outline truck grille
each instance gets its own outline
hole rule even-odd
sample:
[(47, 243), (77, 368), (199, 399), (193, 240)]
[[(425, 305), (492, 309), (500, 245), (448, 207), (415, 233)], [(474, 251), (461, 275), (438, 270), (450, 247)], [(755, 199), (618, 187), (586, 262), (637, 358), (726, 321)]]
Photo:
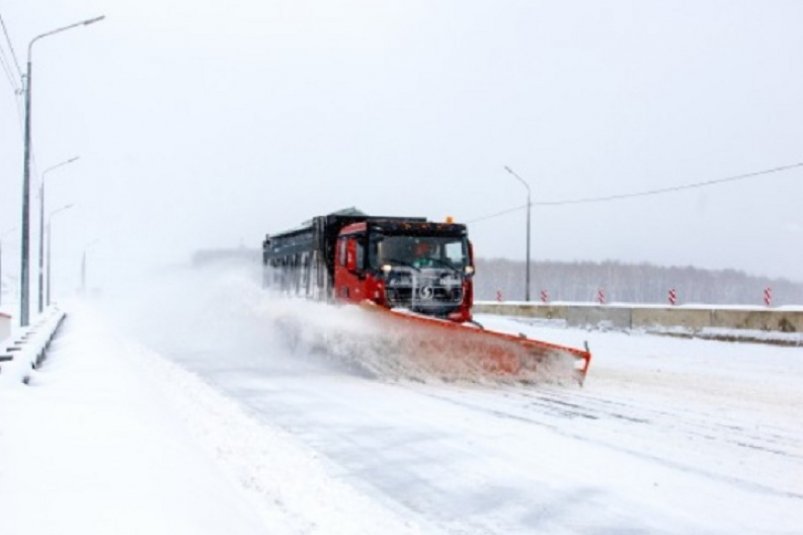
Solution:
[(420, 278), (414, 282), (409, 278), (397, 279), (389, 282), (386, 286), (386, 298), (391, 307), (398, 307), (411, 308), (415, 310), (424, 310), (458, 305), (462, 303), (463, 297), (462, 284), (441, 284), (440, 278), (434, 277)]

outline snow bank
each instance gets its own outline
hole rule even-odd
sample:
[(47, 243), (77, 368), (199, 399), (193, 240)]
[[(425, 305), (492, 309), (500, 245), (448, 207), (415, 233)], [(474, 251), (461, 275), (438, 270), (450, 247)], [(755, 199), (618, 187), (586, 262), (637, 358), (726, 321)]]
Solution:
[(47, 364), (31, 377), (30, 386), (14, 384), (0, 392), (0, 500), (4, 533), (147, 533), (194, 534), (215, 533), (413, 533), (419, 531), (394, 512), (335, 478), (327, 464), (285, 432), (264, 425), (191, 374), (111, 332), (100, 317), (85, 308), (78, 308), (66, 323), (63, 335), (54, 342)]

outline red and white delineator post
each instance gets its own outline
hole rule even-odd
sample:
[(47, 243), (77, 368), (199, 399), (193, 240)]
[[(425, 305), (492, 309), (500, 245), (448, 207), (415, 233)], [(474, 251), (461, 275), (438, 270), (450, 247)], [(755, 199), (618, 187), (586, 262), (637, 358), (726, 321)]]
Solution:
[(678, 298), (676, 289), (674, 288), (673, 288), (668, 291), (668, 299), (669, 303), (673, 306), (677, 305)]

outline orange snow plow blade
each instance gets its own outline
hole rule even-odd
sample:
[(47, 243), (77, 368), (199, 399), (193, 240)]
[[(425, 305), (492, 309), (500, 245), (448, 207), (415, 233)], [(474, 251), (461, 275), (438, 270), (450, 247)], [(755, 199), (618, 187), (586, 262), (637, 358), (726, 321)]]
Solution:
[(397, 339), (414, 351), (432, 367), (452, 371), (457, 367), (487, 375), (524, 381), (535, 381), (569, 378), (582, 385), (585, 379), (590, 364), (591, 354), (587, 348), (585, 350), (563, 346), (515, 335), (484, 329), (474, 324), (462, 324), (400, 310), (391, 310), (365, 302), (364, 308), (380, 314), (385, 328), (396, 331), (399, 335)]

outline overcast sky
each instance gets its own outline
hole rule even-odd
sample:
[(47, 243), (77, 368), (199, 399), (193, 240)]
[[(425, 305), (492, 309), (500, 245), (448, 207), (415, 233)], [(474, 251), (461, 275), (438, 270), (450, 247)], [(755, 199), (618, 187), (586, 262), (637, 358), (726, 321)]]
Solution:
[[(33, 47), (33, 137), (37, 171), (78, 154), (82, 159), (48, 175), (48, 211), (71, 201), (77, 206), (56, 219), (54, 257), (76, 277), (81, 251), (89, 244), (96, 268), (184, 260), (194, 248), (244, 245), (258, 248), (264, 234), (287, 229), (312, 216), (354, 205), (371, 214), (447, 216), (466, 222), (525, 203), (525, 189), (502, 168), (507, 164), (531, 184), (534, 202), (604, 196), (716, 179), (803, 161), (802, 1), (654, 1), (238, 0), (211, 3), (188, 0), (2, 0), (0, 10), (24, 70), (27, 42), (37, 34), (104, 13), (106, 21), (43, 39)], [(533, 207), (533, 259), (606, 260), (738, 269), (803, 281), (803, 168), (691, 191), (598, 204)], [(0, 70), (0, 232), (19, 224), (22, 168), (21, 104)], [(478, 256), (524, 259), (524, 210), (469, 225)], [(16, 233), (5, 237), (9, 256), (20, 242)]]

